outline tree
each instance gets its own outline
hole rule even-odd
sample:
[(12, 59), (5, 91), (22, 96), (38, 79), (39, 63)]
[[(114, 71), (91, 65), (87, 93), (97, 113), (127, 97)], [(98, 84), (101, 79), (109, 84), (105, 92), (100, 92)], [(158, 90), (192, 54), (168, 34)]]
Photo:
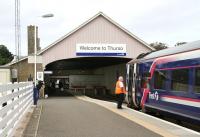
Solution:
[(177, 42), (175, 45), (175, 47), (188, 43), (186, 42)]
[(13, 54), (8, 50), (6, 46), (2, 45), (0, 45), (0, 65), (4, 65), (12, 61), (13, 59)]
[(155, 43), (151, 43), (150, 46), (156, 49), (157, 51), (160, 50), (168, 48), (167, 44), (159, 42), (153, 42)]

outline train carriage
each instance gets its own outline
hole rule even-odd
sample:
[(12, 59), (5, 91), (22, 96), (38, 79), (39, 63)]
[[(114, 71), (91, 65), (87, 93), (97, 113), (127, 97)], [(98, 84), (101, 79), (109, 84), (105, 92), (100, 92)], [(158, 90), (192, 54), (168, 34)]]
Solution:
[(200, 123), (200, 40), (195, 42), (189, 43), (181, 46), (162, 50), (150, 53), (140, 55), (138, 58), (131, 61), (127, 64), (127, 80), (128, 100), (128, 104), (133, 107), (137, 109), (141, 109), (144, 111), (150, 111), (159, 112), (160, 114), (173, 116), (180, 120), (189, 121), (193, 120), (193, 122)]

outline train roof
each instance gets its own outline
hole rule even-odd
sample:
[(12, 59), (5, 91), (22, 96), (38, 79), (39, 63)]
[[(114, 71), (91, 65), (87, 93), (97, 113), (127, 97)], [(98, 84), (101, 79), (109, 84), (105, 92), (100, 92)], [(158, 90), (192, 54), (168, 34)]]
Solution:
[(173, 47), (165, 49), (159, 51), (153, 52), (143, 57), (143, 59), (151, 59), (164, 56), (175, 54), (189, 51), (197, 49), (200, 49), (200, 40), (192, 42), (186, 44), (175, 47)]
[(149, 53), (146, 54), (146, 53), (140, 58), (134, 59), (129, 62), (129, 63), (138, 62), (140, 60), (144, 60), (153, 59), (159, 57), (170, 55), (171, 55), (184, 52), (190, 51), (198, 49), (200, 49), (200, 40), (192, 42), (182, 45), (181, 45), (177, 47), (173, 47), (165, 49), (162, 50)]

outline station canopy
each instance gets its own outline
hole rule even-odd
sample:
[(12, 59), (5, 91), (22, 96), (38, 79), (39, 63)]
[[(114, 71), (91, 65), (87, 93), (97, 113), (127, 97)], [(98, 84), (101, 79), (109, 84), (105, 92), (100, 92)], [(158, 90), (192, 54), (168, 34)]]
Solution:
[(125, 63), (126, 63), (132, 59), (127, 58), (109, 57), (83, 57), (81, 58), (77, 58), (67, 59), (56, 61), (51, 63), (46, 66), (46, 70), (63, 70), (80, 69), (92, 69), (104, 67), (109, 66)]

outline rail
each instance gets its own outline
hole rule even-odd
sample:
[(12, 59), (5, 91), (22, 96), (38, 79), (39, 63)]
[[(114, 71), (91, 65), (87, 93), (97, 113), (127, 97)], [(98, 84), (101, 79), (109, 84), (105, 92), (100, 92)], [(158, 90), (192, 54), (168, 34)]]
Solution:
[(22, 117), (24, 113), (33, 103), (33, 83), (31, 82), (23, 82), (19, 83), (16, 83), (12, 84), (12, 83), (1, 85), (0, 86), (0, 137), (7, 137), (12, 136), (15, 128), (17, 124)]

